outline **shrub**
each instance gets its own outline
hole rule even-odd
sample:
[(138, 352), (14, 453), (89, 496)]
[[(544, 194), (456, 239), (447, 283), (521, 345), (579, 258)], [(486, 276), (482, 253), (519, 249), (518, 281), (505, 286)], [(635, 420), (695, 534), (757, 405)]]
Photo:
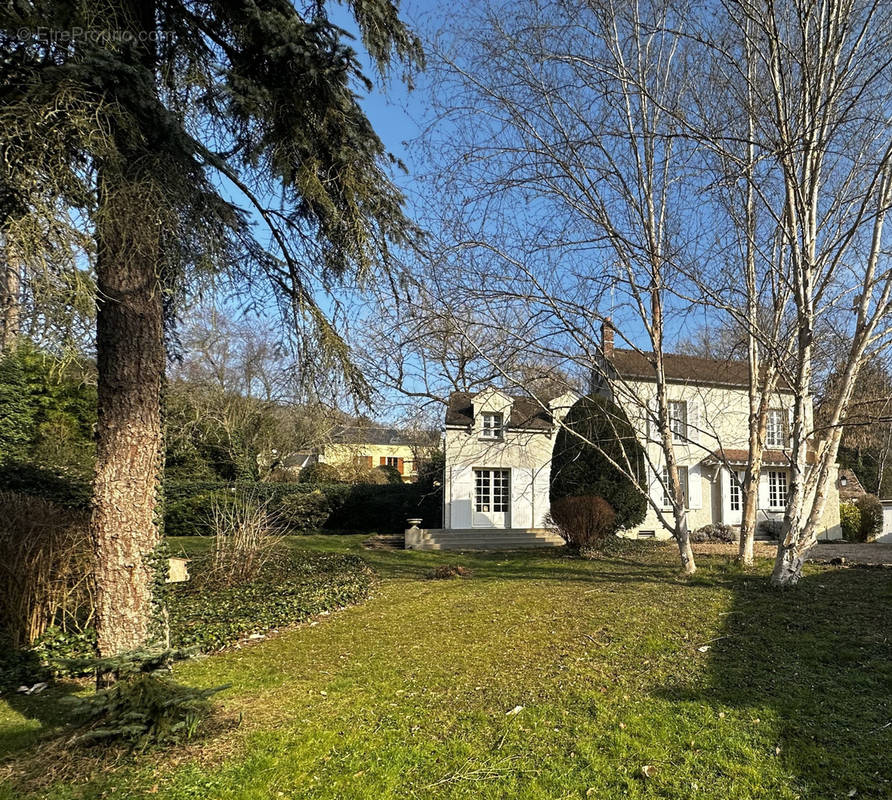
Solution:
[(690, 536), (691, 541), (696, 543), (707, 542), (714, 542), (733, 543), (738, 541), (738, 534), (731, 526), (720, 523), (713, 523), (702, 527), (692, 532)]
[(570, 547), (584, 553), (596, 548), (600, 543), (616, 531), (615, 523), (616, 515), (607, 501), (602, 498), (594, 496), (559, 497), (551, 506), (550, 516), (558, 531)]
[(854, 502), (860, 513), (859, 541), (866, 542), (872, 541), (882, 533), (883, 523), (883, 509), (882, 504), (876, 496), (871, 494), (865, 494)]
[[(639, 473), (645, 463), (643, 450), (623, 410), (605, 397), (582, 397), (571, 407), (556, 438), (551, 466), (550, 504), (566, 497), (600, 497), (612, 508), (614, 529), (634, 527), (643, 521), (647, 510), (647, 500), (631, 479), (611, 463), (631, 463)], [(640, 485), (642, 474), (634, 476)], [(588, 442), (599, 442), (598, 448)]]
[(302, 534), (317, 531), (323, 527), (332, 509), (332, 503), (330, 499), (323, 491), (317, 489), (309, 493), (293, 494), (283, 497), (278, 506), (275, 516), (276, 521), (283, 533), (294, 534)]
[(67, 472), (63, 470), (52, 470), (27, 462), (7, 460), (0, 467), (0, 490), (44, 499), (64, 508), (88, 510), (90, 506), (92, 493), (90, 481), (81, 475)]
[(312, 463), (301, 469), (298, 479), (299, 483), (310, 484), (319, 484), (336, 483), (340, 482), (340, 475), (337, 469), (330, 464), (322, 463)]
[(377, 467), (366, 470), (356, 472), (351, 482), (355, 484), (376, 485), (386, 485), (391, 482), (387, 474), (383, 472), (381, 467)]
[(215, 534), (214, 519), (215, 512), (238, 504), (237, 494), (230, 489), (221, 488), (210, 492), (204, 492), (183, 499), (168, 501), (165, 509), (164, 520), (164, 531), (167, 536), (207, 536)]
[(426, 577), (429, 579), (443, 580), (444, 579), (452, 579), (458, 577), (469, 577), (473, 574), (471, 569), (460, 565), (440, 565), (428, 573)]
[(856, 504), (849, 502), (841, 502), (839, 506), (840, 516), (840, 523), (843, 536), (845, 540), (853, 542), (860, 540), (861, 530), (861, 512)]
[(762, 538), (766, 538), (776, 540), (780, 537), (783, 525), (783, 520), (768, 519), (757, 522), (756, 533)]
[(255, 579), (263, 568), (276, 554), (280, 538), (274, 532), (268, 511), (269, 501), (259, 502), (251, 495), (237, 494), (222, 502), (223, 495), (213, 498), (210, 510), (215, 542), (211, 563), (202, 578), (205, 582), (227, 586)]
[(123, 675), (111, 686), (84, 697), (65, 698), (72, 707), (73, 714), (86, 729), (74, 737), (73, 741), (82, 744), (96, 744), (114, 742), (125, 742), (132, 745), (169, 744), (192, 738), (201, 723), (210, 713), (209, 697), (227, 686), (201, 690), (183, 686), (155, 673), (140, 672), (132, 675)]
[(0, 593), (0, 624), (17, 647), (32, 645), (53, 623), (65, 630), (81, 631), (92, 614), (92, 590), (91, 548), (87, 512), (63, 508), (43, 499), (9, 492), (0, 492), (0, 572), (4, 589)]
[[(374, 578), (371, 569), (360, 559), (353, 555), (292, 553), (265, 564), (257, 578), (251, 581), (231, 586), (207, 585), (200, 579), (169, 586), (170, 636), (175, 647), (197, 647), (206, 652), (227, 646), (252, 633), (264, 633), (272, 629), (306, 620), (310, 616), (339, 607), (359, 602), (368, 596)], [(195, 570), (201, 570), (201, 563), (196, 563)]]
[(390, 465), (381, 465), (374, 468), (374, 471), (382, 474), (385, 478), (385, 483), (399, 485), (403, 483), (403, 478), (397, 467)]

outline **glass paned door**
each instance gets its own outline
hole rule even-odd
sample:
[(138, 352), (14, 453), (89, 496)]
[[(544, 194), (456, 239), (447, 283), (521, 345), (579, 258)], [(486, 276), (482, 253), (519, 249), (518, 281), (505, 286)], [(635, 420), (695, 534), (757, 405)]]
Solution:
[(510, 527), (510, 471), (501, 469), (474, 469), (475, 485), (473, 527), (485, 527), (506, 528)]

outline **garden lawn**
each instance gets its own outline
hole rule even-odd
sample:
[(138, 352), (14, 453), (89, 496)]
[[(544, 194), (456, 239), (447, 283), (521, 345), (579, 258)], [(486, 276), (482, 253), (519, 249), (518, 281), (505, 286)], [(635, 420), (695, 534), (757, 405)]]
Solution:
[[(680, 580), (672, 546), (646, 543), (619, 544), (604, 560), (579, 561), (556, 552), (466, 555), (361, 550), (362, 536), (300, 537), (295, 547), (361, 553), (380, 576), (370, 600), (265, 641), (177, 666), (174, 678), (197, 688), (232, 683), (217, 699), (222, 719), (236, 721), (175, 752), (88, 758), (55, 749), (52, 758), (28, 744), (35, 732), (58, 722), (56, 697), (12, 698), (0, 713), (0, 745), (9, 751), (0, 798), (114, 798), (683, 798), (887, 798), (892, 796), (892, 682), (889, 610), (892, 599), (892, 570), (808, 566), (800, 587), (781, 593), (767, 589), (768, 561), (747, 574), (719, 556), (701, 557), (695, 578)], [(470, 579), (426, 580), (425, 573), (447, 562), (473, 569)]]

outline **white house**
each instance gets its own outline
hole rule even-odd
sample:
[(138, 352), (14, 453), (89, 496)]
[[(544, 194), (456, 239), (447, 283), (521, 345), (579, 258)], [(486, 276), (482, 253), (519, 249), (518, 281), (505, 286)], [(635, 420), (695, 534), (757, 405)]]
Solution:
[[(709, 359), (677, 354), (664, 354), (664, 362), (671, 427), (687, 505), (689, 530), (715, 523), (740, 526), (743, 497), (740, 488), (748, 458), (748, 365), (746, 361)], [(656, 386), (654, 368), (647, 354), (613, 347), (612, 329), (606, 327), (601, 350), (601, 363), (593, 378), (593, 390), (607, 394), (624, 409), (647, 452), (649, 497), (669, 514), (670, 505), (664, 488), (666, 483), (663, 453), (654, 427)], [(780, 387), (771, 398), (757, 508), (757, 522), (782, 519), (790, 482), (789, 444), (793, 402), (792, 393)], [(829, 485), (819, 539), (840, 539), (838, 483), (835, 476)], [(622, 535), (641, 538), (669, 538), (670, 534), (651, 505), (641, 526)]]
[[(528, 396), (512, 396), (492, 388), (474, 394), (454, 393), (449, 400), (445, 422), (445, 466), (443, 530), (414, 533), (406, 540), (409, 547), (505, 546), (526, 543), (555, 543), (546, 529), (551, 456), (560, 421), (578, 397), (570, 392), (544, 406)], [(742, 506), (741, 483), (748, 456), (748, 364), (743, 361), (722, 361), (667, 353), (664, 362), (672, 428), (676, 435), (675, 450), (687, 501), (689, 529), (694, 530), (710, 523), (740, 525)], [(648, 455), (647, 482), (651, 498), (668, 513), (670, 506), (664, 490), (663, 455), (652, 424), (656, 387), (654, 369), (647, 355), (633, 350), (614, 349), (611, 328), (606, 328), (601, 350), (601, 363), (593, 378), (591, 390), (611, 396), (625, 411)], [(782, 519), (789, 484), (789, 423), (793, 397), (782, 389), (772, 397), (756, 521)], [(841, 538), (836, 480), (830, 484), (820, 539)], [(672, 536), (651, 506), (640, 527), (622, 532), (625, 537), (666, 538)]]
[(555, 417), (561, 418), (578, 398), (575, 394), (564, 395), (551, 402), (547, 409), (530, 397), (508, 395), (496, 389), (487, 389), (475, 395), (453, 393), (446, 414), (445, 441), (444, 528), (451, 529), (493, 528), (500, 529), (543, 528), (548, 510), (550, 463), (556, 430)]

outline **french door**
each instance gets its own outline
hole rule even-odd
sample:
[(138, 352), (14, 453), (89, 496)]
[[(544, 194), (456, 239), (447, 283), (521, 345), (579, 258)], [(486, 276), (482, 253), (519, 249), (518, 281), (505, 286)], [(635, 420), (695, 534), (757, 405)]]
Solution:
[(510, 528), (510, 470), (504, 469), (474, 469), (475, 485), (474, 510), (472, 525), (477, 527)]

